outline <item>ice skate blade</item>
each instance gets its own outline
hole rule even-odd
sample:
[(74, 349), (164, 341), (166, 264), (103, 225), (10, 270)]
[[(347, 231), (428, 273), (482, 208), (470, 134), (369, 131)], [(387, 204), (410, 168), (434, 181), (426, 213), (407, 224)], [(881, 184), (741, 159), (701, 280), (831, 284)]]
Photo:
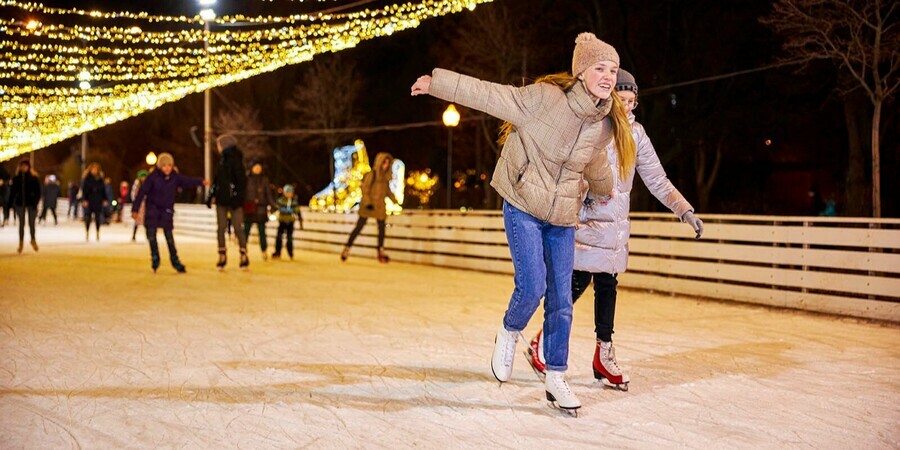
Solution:
[(618, 384), (610, 382), (607, 378), (596, 378), (596, 381), (602, 384), (602, 387), (625, 392), (629, 391), (628, 383), (620, 383)]
[(553, 395), (549, 392), (545, 391), (547, 399), (551, 408), (564, 412), (568, 414), (573, 417), (578, 418), (578, 411), (582, 406), (574, 407), (568, 407), (570, 408), (560, 406)]

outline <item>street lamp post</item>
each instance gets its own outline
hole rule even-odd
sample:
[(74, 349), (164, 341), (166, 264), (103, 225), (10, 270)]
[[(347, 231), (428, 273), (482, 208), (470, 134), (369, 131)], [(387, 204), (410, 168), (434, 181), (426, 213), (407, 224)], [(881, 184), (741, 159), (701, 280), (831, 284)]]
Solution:
[(448, 153), (447, 176), (447, 181), (446, 206), (448, 210), (452, 208), (451, 198), (453, 185), (452, 180), (452, 154), (453, 128), (459, 124), (460, 120), (460, 114), (454, 104), (450, 104), (443, 114), (442, 118), (444, 124), (448, 130)]
[[(211, 157), (212, 135), (211, 112), (211, 89), (207, 88), (204, 92), (204, 179), (211, 180)], [(208, 60), (209, 55), (209, 22), (215, 19), (216, 15), (214, 11), (209, 7), (217, 2), (214, 0), (198, 0), (199, 5), (206, 8), (200, 11), (200, 16), (204, 23), (204, 54)], [(210, 188), (204, 187), (205, 192)]]

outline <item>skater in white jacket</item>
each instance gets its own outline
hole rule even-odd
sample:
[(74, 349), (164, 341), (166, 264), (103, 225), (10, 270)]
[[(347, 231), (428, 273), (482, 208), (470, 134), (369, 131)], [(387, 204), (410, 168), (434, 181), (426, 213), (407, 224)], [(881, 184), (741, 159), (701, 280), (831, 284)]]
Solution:
[[(632, 75), (621, 68), (617, 75), (616, 90), (626, 106), (632, 126), (632, 132), (636, 145), (636, 161), (633, 167), (625, 167), (611, 142), (606, 155), (615, 175), (613, 198), (607, 202), (598, 201), (588, 192), (581, 209), (575, 235), (575, 262), (572, 282), (573, 300), (577, 300), (584, 292), (593, 279), (595, 295), (594, 307), (597, 342), (592, 363), (595, 378), (610, 387), (627, 390), (629, 379), (618, 366), (612, 341), (613, 327), (616, 303), (617, 276), (626, 270), (629, 249), (630, 225), (629, 217), (631, 192), (636, 171), (654, 196), (694, 230), (698, 240), (703, 232), (703, 222), (694, 215), (694, 208), (671, 183), (643, 126), (635, 120), (632, 110), (637, 106), (638, 88)], [(544, 376), (546, 364), (543, 357), (542, 333), (539, 332), (527, 350), (529, 361), (540, 378)]]

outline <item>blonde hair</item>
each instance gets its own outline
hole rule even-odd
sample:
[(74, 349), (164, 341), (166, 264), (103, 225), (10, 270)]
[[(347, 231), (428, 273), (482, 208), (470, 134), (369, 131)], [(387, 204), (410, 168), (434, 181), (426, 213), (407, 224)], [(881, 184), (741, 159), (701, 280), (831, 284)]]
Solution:
[(636, 164), (636, 145), (633, 138), (631, 124), (628, 119), (626, 110), (621, 98), (616, 91), (613, 91), (611, 96), (613, 103), (610, 113), (615, 145), (617, 152), (619, 166), (618, 168), (620, 180), (624, 181), (634, 168)]
[[(632, 135), (630, 123), (623, 103), (617, 92), (613, 91), (611, 95), (613, 104), (609, 115), (613, 130), (613, 135), (619, 163), (619, 179), (624, 180), (636, 164), (636, 146)], [(579, 80), (567, 72), (563, 72), (543, 76), (536, 79), (534, 83), (546, 83), (554, 85), (564, 91), (571, 89)], [(512, 124), (505, 121), (501, 127), (497, 143), (503, 147), (513, 129)]]
[(104, 179), (104, 174), (101, 167), (99, 163), (95, 162), (89, 164), (83, 174), (83, 175), (82, 179), (86, 179), (90, 174), (91, 169), (95, 166), (98, 170), (98, 175), (100, 179)]

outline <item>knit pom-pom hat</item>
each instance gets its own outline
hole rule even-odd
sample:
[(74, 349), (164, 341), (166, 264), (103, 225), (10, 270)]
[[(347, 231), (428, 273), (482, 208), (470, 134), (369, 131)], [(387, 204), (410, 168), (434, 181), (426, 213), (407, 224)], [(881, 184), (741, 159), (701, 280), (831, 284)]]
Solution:
[(618, 65), (620, 61), (619, 56), (613, 47), (597, 38), (593, 33), (586, 32), (578, 35), (573, 55), (572, 75), (576, 77), (593, 65), (601, 61), (611, 61)]

